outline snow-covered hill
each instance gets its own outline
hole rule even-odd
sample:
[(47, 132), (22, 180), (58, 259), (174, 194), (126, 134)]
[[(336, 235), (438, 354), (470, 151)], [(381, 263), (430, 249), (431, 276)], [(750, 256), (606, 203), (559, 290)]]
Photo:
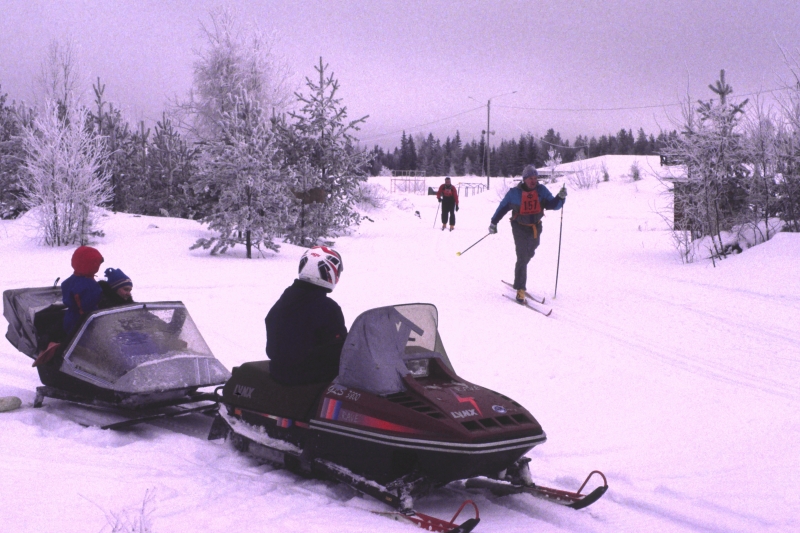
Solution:
[[(435, 197), (395, 194), (351, 236), (336, 240), (347, 267), (333, 296), (343, 308), (348, 325), (365, 309), (394, 303), (431, 302), (439, 308), (440, 330), (451, 361), (461, 376), (513, 397), (529, 409), (543, 425), (549, 441), (531, 451), (533, 478), (547, 485), (575, 490), (592, 469), (601, 469), (611, 488), (599, 503), (578, 512), (521, 496), (501, 498), (471, 492), (456, 483), (418, 502), (418, 510), (448, 519), (464, 498), (476, 500), (483, 518), (477, 531), (529, 532), (710, 531), (800, 531), (800, 455), (797, 448), (800, 432), (800, 235), (786, 234), (718, 263), (681, 264), (661, 215), (668, 206), (659, 182), (647, 171), (639, 182), (629, 180), (630, 161), (607, 160), (611, 180), (589, 190), (571, 190), (564, 210), (558, 292), (548, 319), (507, 301), (500, 280), (513, 276), (514, 250), (507, 216), (497, 233), (460, 256), (455, 255), (485, 235), (499, 197), (495, 190), (462, 198), (454, 233), (437, 230)], [(3, 530), (63, 533), (113, 530), (113, 525), (136, 520), (144, 506), (151, 532), (372, 531), (411, 532), (413, 528), (367, 512), (384, 507), (336, 484), (302, 479), (241, 456), (226, 443), (205, 441), (200, 428), (143, 426), (123, 433), (84, 428), (61, 417), (52, 407), (31, 408), (38, 376), (27, 359), (4, 340), (0, 342), (0, 396), (21, 396), (24, 408), (0, 415), (0, 521)], [(302, 249), (284, 244), (281, 252), (246, 261), (240, 248), (218, 258), (188, 248), (206, 229), (191, 221), (117, 214), (105, 217), (105, 236), (96, 243), (110, 266), (122, 268), (133, 279), (135, 300), (183, 300), (214, 353), (227, 368), (264, 357), (264, 315), (293, 278)], [(0, 222), (0, 288), (49, 285), (68, 274), (72, 250), (39, 247), (27, 219)], [(541, 245), (529, 268), (529, 289), (554, 295), (561, 212), (547, 213)], [(427, 178), (426, 186), (437, 187), (442, 178)]]

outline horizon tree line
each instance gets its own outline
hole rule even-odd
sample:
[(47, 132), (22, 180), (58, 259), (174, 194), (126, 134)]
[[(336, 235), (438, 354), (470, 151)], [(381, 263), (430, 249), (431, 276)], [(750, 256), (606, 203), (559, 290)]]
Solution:
[[(537, 137), (530, 133), (523, 134), (517, 139), (501, 139), (497, 145), (491, 147), (489, 157), (491, 176), (506, 177), (521, 175), (523, 169), (528, 163), (543, 168), (548, 158), (548, 152), (554, 149), (564, 163), (586, 158), (617, 154), (624, 155), (660, 155), (678, 135), (677, 131), (661, 132), (656, 136), (647, 134), (640, 127), (635, 138), (631, 129), (622, 129), (616, 134), (603, 135), (598, 138), (578, 135), (571, 147), (569, 140), (565, 140), (551, 127), (543, 137)], [(484, 136), (464, 144), (458, 129), (452, 139), (448, 136), (443, 143), (430, 133), (426, 136), (419, 134), (415, 136), (402, 134), (399, 147), (385, 151), (378, 146), (373, 147), (371, 174), (378, 175), (383, 168), (391, 170), (420, 170), (429, 175), (487, 175), (486, 154)]]

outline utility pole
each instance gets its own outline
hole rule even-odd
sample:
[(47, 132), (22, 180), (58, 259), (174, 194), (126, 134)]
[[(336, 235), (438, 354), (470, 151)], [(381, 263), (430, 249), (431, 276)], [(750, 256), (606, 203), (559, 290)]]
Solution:
[[(485, 144), (485, 157), (486, 165), (487, 187), (487, 191), (490, 187), (490, 135), (496, 133), (490, 130), (490, 111), (492, 99), (511, 94), (514, 94), (518, 91), (512, 91), (510, 92), (493, 96), (487, 100), (487, 129), (481, 132), (486, 135)], [(469, 98), (474, 100), (471, 96)]]
[(484, 133), (486, 134), (485, 147), (486, 174), (487, 178), (487, 191), (490, 187), (490, 145), (489, 141), (490, 135), (494, 133), (490, 129), (490, 113), (491, 97), (487, 102), (487, 127)]

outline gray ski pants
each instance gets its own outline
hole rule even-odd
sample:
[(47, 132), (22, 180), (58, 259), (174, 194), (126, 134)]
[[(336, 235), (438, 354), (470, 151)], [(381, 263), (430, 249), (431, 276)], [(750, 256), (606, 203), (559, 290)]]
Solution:
[(533, 258), (536, 249), (540, 244), (541, 222), (535, 226), (525, 226), (511, 221), (512, 233), (514, 240), (517, 260), (515, 266), (513, 287), (516, 289), (526, 289), (527, 277), (527, 269), (529, 261)]

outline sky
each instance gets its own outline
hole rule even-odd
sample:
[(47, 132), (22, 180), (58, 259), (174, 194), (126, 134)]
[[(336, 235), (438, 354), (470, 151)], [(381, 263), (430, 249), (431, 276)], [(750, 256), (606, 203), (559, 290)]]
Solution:
[[(435, 196), (388, 193), (389, 178), (370, 178), (371, 183), (386, 185), (384, 207), (363, 211), (371, 219), (334, 243), (347, 266), (331, 296), (341, 307), (349, 329), (359, 314), (374, 307), (413, 302), (433, 303), (438, 309), (438, 329), (449, 359), (459, 377), (511, 397), (532, 413), (547, 434), (547, 441), (528, 452), (533, 480), (540, 485), (575, 491), (593, 469), (605, 473), (610, 490), (587, 510), (575, 511), (523, 495), (500, 498), (453, 483), (415, 501), (417, 510), (449, 521), (465, 498), (479, 506), (481, 522), (475, 532), (608, 533), (651, 531), (677, 533), (800, 532), (800, 453), (800, 388), (800, 234), (786, 233), (713, 264), (706, 259), (683, 265), (673, 245), (664, 186), (653, 176), (659, 157), (607, 156), (580, 163), (596, 170), (605, 163), (611, 179), (586, 190), (571, 185), (563, 212), (545, 212), (541, 243), (529, 266), (528, 290), (545, 295), (554, 312), (548, 318), (508, 300), (512, 292), (499, 281), (513, 276), (514, 246), (507, 215), (494, 234), (457, 256), (485, 235), (505, 183), (494, 179), (492, 191), (461, 196), (454, 232), (439, 231)], [(39, 378), (29, 359), (0, 337), (0, 397), (17, 396), (23, 407), (0, 415), (0, 522), (6, 531), (47, 533), (126, 532), (146, 529), (112, 528), (121, 518), (132, 522), (144, 509), (152, 531), (261, 532), (411, 533), (419, 529), (370, 513), (390, 508), (334, 483), (302, 478), (245, 457), (228, 442), (206, 440), (210, 419), (195, 417), (112, 432), (79, 425), (62, 402), (48, 398), (40, 410), (32, 407)], [(123, 269), (131, 278), (136, 302), (182, 300), (213, 354), (228, 370), (245, 362), (265, 359), (265, 314), (295, 277), (303, 248), (282, 243), (280, 252), (246, 259), (241, 245), (218, 257), (189, 245), (211, 233), (196, 221), (108, 212), (101, 220), (103, 232), (94, 243), (109, 266)], [(40, 246), (31, 214), (0, 224), (0, 289), (47, 286), (68, 275), (72, 248)], [(633, 183), (628, 175), (633, 161), (639, 161), (644, 179)], [(442, 177), (427, 177), (426, 186), (438, 186)], [(556, 193), (561, 183), (547, 184)]]
[(227, 5), (241, 18), (278, 33), (280, 50), (300, 84), (322, 57), (340, 81), (340, 94), (351, 118), (369, 117), (358, 136), (365, 145), (397, 146), (402, 132), (427, 135), (430, 131), (442, 141), (459, 131), (463, 140), (479, 139), (488, 122), (495, 139), (511, 139), (528, 132), (541, 137), (550, 127), (572, 142), (577, 135), (598, 136), (641, 127), (648, 133), (677, 129), (681, 118), (679, 103), (689, 94), (695, 100), (713, 96), (707, 88), (724, 68), (737, 96), (762, 94), (766, 99), (790, 78), (782, 51), (800, 51), (800, 11), (793, 0), (684, 0), (669, 2), (644, 2), (633, 0), (536, 2), (532, 1), (408, 1), (387, 0), (239, 1), (177, 0), (168, 2), (108, 0), (0, 0), (0, 85), (11, 100), (34, 100), (34, 79), (51, 40), (74, 39), (80, 49), (88, 96), (98, 75), (106, 86), (106, 97), (124, 110), (130, 121), (156, 122), (170, 99), (185, 97), (192, 85), (193, 51), (201, 48), (200, 22), (207, 22), (209, 10)]

